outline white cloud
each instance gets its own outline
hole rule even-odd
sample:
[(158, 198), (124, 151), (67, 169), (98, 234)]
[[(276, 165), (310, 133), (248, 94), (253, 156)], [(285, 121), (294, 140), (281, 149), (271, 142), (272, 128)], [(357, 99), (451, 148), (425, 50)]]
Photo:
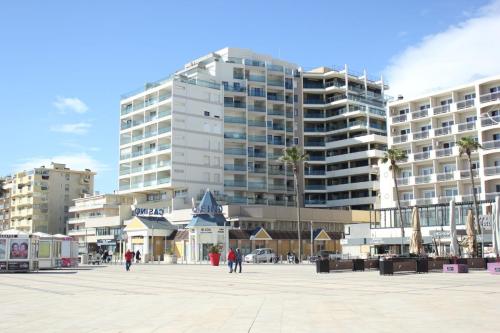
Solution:
[(394, 57), (384, 71), (391, 88), (388, 94), (393, 95), (401, 94), (407, 97), (414, 96), (436, 90), (449, 88), (453, 86), (463, 84), (483, 77), (500, 74), (500, 0), (496, 0), (481, 8), (473, 15), (457, 25), (448, 27), (445, 31), (425, 37), (421, 42), (408, 48)]
[(75, 113), (82, 114), (87, 112), (89, 108), (88, 107), (84, 102), (77, 98), (71, 98), (58, 96), (54, 102), (53, 103), (54, 106), (63, 114), (70, 112)]
[(13, 166), (13, 170), (17, 171), (26, 170), (42, 166), (49, 167), (52, 162), (57, 163), (61, 163), (66, 164), (67, 167), (78, 170), (89, 169), (96, 172), (101, 172), (110, 170), (108, 166), (98, 161), (91, 156), (86, 153), (77, 153), (73, 154), (66, 154), (58, 155), (50, 157), (33, 157), (25, 160)]
[(67, 133), (81, 135), (86, 134), (91, 127), (91, 123), (81, 122), (80, 123), (76, 123), (62, 124), (51, 126), (50, 129), (51, 131), (56, 132)]

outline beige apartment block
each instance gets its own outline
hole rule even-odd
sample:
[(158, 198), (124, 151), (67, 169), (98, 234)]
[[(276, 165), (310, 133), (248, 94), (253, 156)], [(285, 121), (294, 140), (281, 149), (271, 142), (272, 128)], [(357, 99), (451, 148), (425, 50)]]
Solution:
[(66, 224), (70, 216), (69, 208), (72, 204), (72, 200), (83, 196), (93, 191), (95, 173), (87, 169), (82, 171), (68, 169), (65, 164), (51, 163), (50, 167), (41, 167), (19, 172), (13, 175), (10, 203), (10, 227), (27, 232), (43, 232), (51, 234), (66, 233)]
[(304, 169), (305, 207), (342, 207), (352, 209), (371, 209), (379, 206), (379, 185), (377, 164), (387, 147), (386, 115), (384, 90), (389, 89), (382, 79), (370, 78), (365, 72), (358, 73), (345, 66), (341, 68), (321, 67), (302, 72), (303, 111), (303, 147), (309, 158)]
[(5, 177), (0, 177), (0, 230), (6, 230), (10, 228), (10, 202), (12, 183), (12, 176), (7, 176)]
[(69, 208), (69, 212), (75, 216), (68, 220), (68, 234), (76, 239), (79, 243), (80, 253), (94, 252), (98, 247), (116, 252), (120, 239), (125, 220), (130, 218), (132, 214), (131, 210), (132, 198), (128, 196), (113, 194), (96, 194), (92, 195), (87, 195), (82, 198), (73, 199), (74, 205)]
[[(454, 88), (436, 92), (413, 99), (400, 99), (391, 103), (388, 108), (389, 147), (403, 149), (408, 153), (408, 159), (401, 163), (401, 172), (398, 179), (401, 200), (403, 205), (421, 205), (446, 203), (453, 199), (459, 202), (471, 202), (473, 193), (467, 159), (459, 157), (459, 151), (456, 142), (467, 135), (477, 139), (483, 148), (473, 154), (473, 166), (475, 177), (476, 192), (482, 200), (494, 199), (500, 192), (500, 76), (494, 76)], [(383, 207), (394, 207), (396, 198), (391, 175), (386, 166), (381, 165), (381, 194)]]

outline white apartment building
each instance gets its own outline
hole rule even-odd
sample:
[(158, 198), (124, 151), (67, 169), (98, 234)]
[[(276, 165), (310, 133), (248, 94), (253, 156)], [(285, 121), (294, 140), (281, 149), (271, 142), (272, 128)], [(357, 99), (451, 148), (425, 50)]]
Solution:
[(353, 209), (370, 209), (379, 205), (379, 186), (377, 164), (386, 149), (387, 138), (384, 90), (389, 88), (381, 80), (369, 78), (366, 73), (355, 73), (346, 67), (340, 68), (320, 67), (303, 73), (303, 140), (304, 150), (309, 156), (304, 172), (305, 207), (343, 207)]
[(119, 188), (120, 194), (130, 194), (134, 197), (133, 206), (148, 208), (164, 208), (166, 212), (191, 207), (191, 197), (199, 200), (208, 186), (222, 202), (237, 204), (257, 204), (284, 205), (293, 203), (293, 177), (290, 170), (277, 161), (286, 147), (298, 143), (299, 129), (294, 123), (299, 121), (299, 110), (297, 66), (265, 55), (257, 54), (247, 49), (225, 48), (188, 63), (169, 78), (148, 84), (143, 89), (123, 96), (121, 103)]
[(0, 177), (0, 230), (6, 230), (10, 228), (10, 202), (12, 182), (12, 178), (10, 175), (5, 177)]
[[(398, 180), (401, 203), (406, 206), (448, 203), (452, 198), (459, 202), (472, 202), (472, 188), (467, 158), (459, 158), (456, 143), (461, 137), (470, 136), (477, 138), (483, 148), (473, 154), (476, 190), (481, 200), (493, 199), (500, 194), (500, 75), (473, 82), (469, 84), (411, 99), (400, 99), (389, 104), (388, 124), (389, 130), (388, 143), (390, 148), (397, 148), (405, 150), (409, 159), (400, 163), (401, 171)], [(396, 200), (392, 177), (385, 164), (380, 166), (382, 207), (396, 207)]]
[(41, 167), (15, 173), (12, 177), (10, 196), (10, 228), (28, 232), (42, 232), (52, 234), (66, 234), (66, 223), (70, 216), (69, 208), (72, 204), (72, 200), (83, 196), (93, 191), (95, 173), (89, 170), (74, 170), (67, 168), (64, 164), (52, 163), (50, 167)]
[(68, 220), (68, 234), (78, 241), (79, 245), (79, 252), (84, 253), (96, 251), (98, 247), (115, 252), (120, 243), (124, 221), (130, 218), (132, 214), (131, 210), (132, 198), (115, 194), (96, 194), (92, 195), (87, 195), (82, 198), (73, 199), (74, 205), (69, 208), (69, 212), (75, 216)]

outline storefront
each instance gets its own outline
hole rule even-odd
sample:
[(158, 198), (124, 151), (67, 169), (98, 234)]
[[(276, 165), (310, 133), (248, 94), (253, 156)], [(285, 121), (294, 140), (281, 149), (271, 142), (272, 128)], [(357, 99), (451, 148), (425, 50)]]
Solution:
[(157, 260), (162, 258), (168, 246), (167, 243), (168, 239), (177, 228), (171, 224), (168, 220), (160, 216), (134, 216), (131, 220), (127, 221), (127, 225), (124, 229), (127, 242), (126, 249), (133, 251), (135, 253), (139, 251), (142, 262), (147, 262)]

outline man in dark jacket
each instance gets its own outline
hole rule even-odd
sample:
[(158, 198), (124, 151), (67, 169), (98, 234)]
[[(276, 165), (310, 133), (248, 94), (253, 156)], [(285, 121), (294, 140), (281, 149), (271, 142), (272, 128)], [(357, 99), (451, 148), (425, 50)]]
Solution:
[(241, 252), (239, 248), (236, 249), (235, 257), (236, 255), (234, 271), (235, 273), (239, 265), (239, 273), (242, 273), (242, 263), (243, 257)]
[(129, 250), (127, 250), (126, 254), (125, 252), (126, 269), (128, 272), (130, 269), (131, 264), (132, 266), (132, 261), (134, 257), (134, 253)]

